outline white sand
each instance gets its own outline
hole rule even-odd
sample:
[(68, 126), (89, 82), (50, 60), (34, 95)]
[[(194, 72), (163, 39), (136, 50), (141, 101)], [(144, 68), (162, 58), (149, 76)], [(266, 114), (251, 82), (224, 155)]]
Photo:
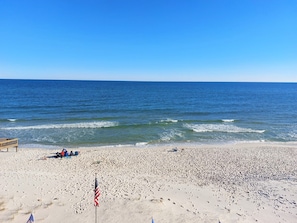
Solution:
[(175, 147), (163, 146), (157, 146), (125, 148), (80, 148), (81, 155), (70, 158), (43, 158), (53, 155), (57, 150), (33, 149), (20, 149), (18, 153), (11, 149), (0, 152), (0, 222), (26, 222), (32, 211), (36, 222), (53, 223), (53, 222), (74, 223), (95, 222), (95, 209), (93, 204), (94, 192), (94, 177), (97, 172), (101, 193), (98, 211), (98, 223), (104, 222), (113, 223), (150, 223), (153, 216), (155, 223), (163, 223), (232, 222), (297, 222), (297, 145), (285, 143), (247, 143), (232, 145), (178, 145), (176, 153), (170, 150)]

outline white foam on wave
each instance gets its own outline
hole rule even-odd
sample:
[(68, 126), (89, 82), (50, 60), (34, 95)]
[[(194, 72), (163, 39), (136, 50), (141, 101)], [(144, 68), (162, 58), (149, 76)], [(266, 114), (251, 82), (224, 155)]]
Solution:
[(289, 135), (289, 137), (297, 139), (297, 132), (291, 132), (287, 135)]
[(9, 118), (11, 119), (7, 119), (8, 121), (13, 122), (17, 121), (17, 119)]
[(138, 146), (143, 146), (148, 145), (148, 142), (139, 142), (134, 145)]
[(179, 121), (177, 120), (168, 118), (160, 121), (161, 122), (164, 123), (162, 122), (169, 123), (176, 123)]
[(236, 133), (263, 133), (266, 131), (264, 130), (256, 130), (248, 128), (243, 128), (232, 125), (220, 124), (185, 124), (184, 127), (192, 130), (195, 132), (199, 133), (206, 132), (217, 132)]
[(160, 140), (163, 141), (170, 141), (170, 140), (175, 138), (178, 137), (183, 137), (183, 135), (180, 131), (173, 129), (171, 129), (171, 130), (163, 132), (160, 136)]
[(236, 120), (234, 119), (222, 119), (222, 122), (234, 122)]
[(83, 128), (91, 128), (89, 129), (102, 128), (118, 126), (118, 124), (117, 122), (105, 121), (101, 121), (99, 122), (86, 122), (76, 123), (58, 124), (39, 125), (31, 126), (23, 126), (9, 127), (3, 128), (1, 129), (10, 130), (32, 130), (51, 129), (64, 129)]

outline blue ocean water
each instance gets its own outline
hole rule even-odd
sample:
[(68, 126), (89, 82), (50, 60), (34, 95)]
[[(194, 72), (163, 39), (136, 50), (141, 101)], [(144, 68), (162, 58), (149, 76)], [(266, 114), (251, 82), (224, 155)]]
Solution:
[(297, 83), (253, 83), (157, 82), (75, 81), (31, 80), (0, 80), (0, 138), (19, 138), (20, 146), (37, 146), (41, 147), (62, 146), (72, 147), (83, 146), (107, 146), (185, 143), (220, 143), (242, 141), (297, 141)]

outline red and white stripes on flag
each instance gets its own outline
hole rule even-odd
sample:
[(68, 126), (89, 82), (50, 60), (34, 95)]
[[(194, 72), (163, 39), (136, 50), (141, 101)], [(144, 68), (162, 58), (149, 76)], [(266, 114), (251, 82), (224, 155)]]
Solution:
[(100, 192), (98, 184), (97, 177), (95, 177), (95, 187), (94, 194), (95, 192), (94, 197), (94, 204), (95, 206), (99, 206), (99, 200)]

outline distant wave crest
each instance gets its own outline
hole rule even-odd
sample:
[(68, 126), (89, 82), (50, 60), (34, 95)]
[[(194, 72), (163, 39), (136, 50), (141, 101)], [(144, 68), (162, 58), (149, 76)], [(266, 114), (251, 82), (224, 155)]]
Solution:
[(40, 125), (30, 126), (20, 126), (3, 128), (3, 129), (10, 130), (30, 130), (52, 129), (61, 129), (84, 128), (92, 128), (90, 129), (102, 128), (118, 126), (118, 124), (117, 122), (105, 121), (100, 121), (98, 122), (87, 122), (75, 123), (57, 124)]
[(7, 119), (8, 121), (13, 122), (17, 121), (17, 119), (9, 118), (11, 119)]
[(256, 130), (248, 128), (243, 128), (232, 125), (220, 124), (185, 124), (184, 127), (192, 130), (195, 132), (199, 133), (206, 132), (218, 132), (237, 133), (263, 133), (266, 131), (264, 130)]
[(222, 122), (234, 122), (236, 120), (234, 119), (222, 119)]
[(176, 123), (179, 121), (177, 120), (168, 118), (163, 120), (159, 121), (162, 123)]

